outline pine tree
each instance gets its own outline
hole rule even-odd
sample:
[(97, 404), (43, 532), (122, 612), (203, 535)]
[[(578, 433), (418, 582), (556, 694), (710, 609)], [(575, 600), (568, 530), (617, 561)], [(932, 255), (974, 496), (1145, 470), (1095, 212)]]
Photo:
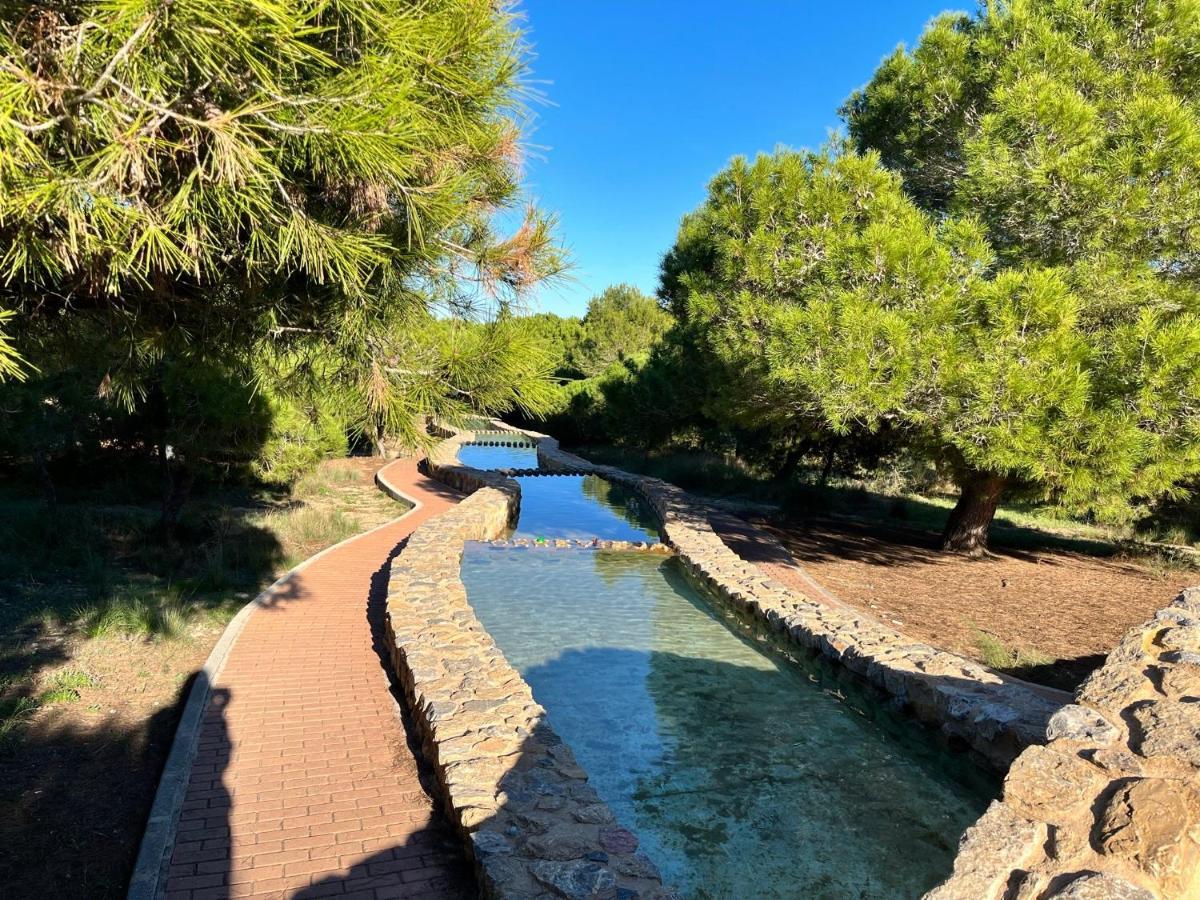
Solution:
[[(317, 373), (371, 398), (359, 418), (385, 421), (411, 439), (417, 413), (458, 414), (501, 398), (501, 404), (526, 402), (491, 353), (475, 358), (451, 351), (413, 365), (397, 359), (409, 343), (437, 344), (437, 316), (477, 317), (519, 301), (529, 287), (562, 268), (549, 220), (531, 208), (513, 234), (497, 233), (495, 214), (520, 206), (518, 183), (527, 55), (512, 12), (490, 0), (58, 0), (0, 4), (0, 307), (17, 311), (17, 343), (35, 364), (69, 364), (72, 335), (100, 336), (108, 352), (95, 387), (129, 411), (152, 405), (167, 366), (190, 359), (240, 365), (246, 378), (267, 359), (286, 359), (289, 374)], [(489, 351), (521, 350), (512, 340)]]
[[(1194, 346), (1200, 254), (1200, 6), (1174, 0), (1015, 0), (984, 3), (978, 15), (948, 14), (934, 21), (913, 51), (897, 50), (844, 109), (857, 149), (878, 151), (885, 165), (901, 173), (907, 193), (936, 215), (977, 217), (995, 253), (995, 291), (1014, 297), (1012, 310), (980, 309), (1007, 338), (1025, 325), (1003, 317), (1057, 305), (1082, 345), (1064, 356), (1056, 384), (1076, 370), (1087, 378), (1075, 403), (1033, 435), (1008, 422), (964, 410), (974, 436), (962, 458), (964, 493), (946, 534), (948, 546), (971, 549), (994, 496), (1016, 477), (1057, 484), (1064, 497), (1083, 507), (1119, 506), (1130, 498), (1153, 496), (1191, 469), (1195, 451), (1194, 376), (1186, 369)], [(988, 364), (995, 353), (989, 340), (966, 372), (991, 380), (999, 397), (1038, 373), (1039, 360), (1022, 358), (1020, 370)]]
[(663, 275), (666, 298), (700, 333), (732, 396), (737, 421), (844, 433), (889, 430), (930, 455), (957, 479), (962, 494), (943, 537), (946, 548), (977, 554), (986, 548), (987, 531), (1001, 497), (1019, 489), (1078, 511), (1127, 512), (1132, 501), (1172, 491), (1200, 466), (1200, 305), (1195, 289), (1184, 280), (1164, 277), (1149, 263), (1133, 271), (1094, 259), (1084, 265), (1001, 265), (979, 219), (923, 212), (906, 196), (899, 177), (880, 166), (879, 158), (837, 148), (821, 155), (784, 151), (749, 162), (737, 160), (711, 183), (707, 202), (685, 219)]
[(582, 321), (582, 336), (573, 358), (579, 369), (588, 377), (597, 375), (614, 363), (647, 351), (665, 333), (671, 323), (670, 317), (658, 304), (656, 300), (627, 283), (608, 287), (589, 300), (587, 311)]

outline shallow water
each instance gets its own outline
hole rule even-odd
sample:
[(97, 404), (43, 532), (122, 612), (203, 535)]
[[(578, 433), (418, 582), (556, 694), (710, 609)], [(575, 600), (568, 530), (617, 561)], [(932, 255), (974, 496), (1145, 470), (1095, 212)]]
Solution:
[(632, 491), (595, 476), (525, 476), (517, 478), (521, 488), (520, 516), (513, 537), (589, 540), (593, 538), (630, 541), (654, 541), (660, 539), (656, 523), (643, 501)]
[[(632, 552), (503, 549), (470, 543), (464, 555), (462, 576), (475, 612), (513, 665), (525, 676), (557, 732), (572, 747), (595, 787), (621, 820), (640, 835), (643, 849), (663, 868), (664, 880), (696, 898), (914, 898), (949, 875), (958, 838), (998, 791), (998, 785), (966, 759), (942, 748), (931, 733), (887, 707), (875, 692), (738, 615), (692, 583), (676, 560)], [(635, 540), (658, 539), (655, 521), (636, 494), (593, 476), (519, 477), (523, 497), (515, 537)], [(524, 468), (536, 464), (536, 452), (504, 447), (463, 447), (459, 459), (478, 468)]]
[(469, 544), (461, 569), (472, 607), (512, 664), (522, 672), (557, 732), (566, 741), (620, 821), (640, 834), (643, 848), (663, 869), (664, 879), (691, 897), (915, 898), (950, 874), (957, 838), (981, 813), (997, 787), (965, 758), (945, 751), (920, 726), (887, 710), (874, 694), (709, 601), (687, 578), (676, 560), (632, 552), (513, 550)]
[(461, 446), (458, 451), (458, 458), (463, 465), (479, 469), (533, 469), (538, 467), (537, 451), (533, 446), (517, 447), (492, 446), (467, 444)]
[[(519, 476), (521, 491), (520, 520), (511, 537), (545, 539), (653, 541), (659, 538), (656, 520), (639, 497), (632, 491), (594, 476), (563, 475)], [(458, 457), (463, 464), (480, 469), (525, 469), (539, 467), (535, 449), (479, 445), (465, 445), (459, 448)]]

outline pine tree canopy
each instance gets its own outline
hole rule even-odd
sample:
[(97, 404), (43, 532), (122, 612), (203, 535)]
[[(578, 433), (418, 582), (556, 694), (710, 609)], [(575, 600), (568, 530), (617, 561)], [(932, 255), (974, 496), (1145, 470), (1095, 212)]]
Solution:
[(1176, 490), (1181, 479), (1200, 471), (1200, 321), (1195, 290), (1184, 281), (1163, 276), (1154, 265), (1113, 267), (1107, 257), (1077, 265), (1001, 265), (979, 218), (924, 213), (906, 194), (899, 176), (884, 169), (877, 157), (835, 148), (822, 154), (781, 151), (752, 161), (736, 160), (711, 183), (707, 202), (684, 219), (676, 246), (664, 263), (664, 290), (673, 309), (684, 309), (723, 372), (733, 373), (742, 416), (833, 431), (894, 429), (948, 468), (963, 488), (966, 508), (984, 505), (985, 519), (959, 549), (978, 550), (1001, 493), (1019, 487), (1078, 510), (1127, 511), (1134, 500)]
[(1160, 275), (1194, 282), (1200, 273), (1196, 249), (1200, 215), (1200, 6), (1187, 0), (1011, 0), (985, 3), (978, 15), (948, 14), (934, 20), (913, 51), (897, 50), (843, 109), (857, 150), (877, 150), (886, 166), (902, 174), (907, 191), (927, 210), (979, 216), (1002, 264), (1061, 264), (1106, 257), (1134, 267), (1151, 261)]
[(975, 15), (947, 14), (932, 22), (914, 50), (898, 49), (844, 106), (851, 141), (819, 156), (784, 153), (734, 165), (715, 180), (703, 209), (686, 220), (664, 267), (664, 288), (671, 303), (704, 324), (714, 354), (749, 381), (746, 407), (832, 429), (893, 427), (949, 468), (964, 491), (943, 537), (947, 548), (980, 551), (1000, 496), (1014, 489), (1031, 491), (1080, 512), (1130, 513), (1140, 500), (1183, 491), (1179, 484), (1200, 468), (1200, 5), (1172, 0), (988, 0)]
[(671, 318), (658, 304), (656, 300), (627, 283), (608, 287), (590, 300), (581, 325), (582, 331), (581, 341), (574, 354), (574, 362), (585, 376), (593, 376), (603, 371), (614, 363), (646, 350), (666, 332), (671, 323)]
[[(547, 218), (530, 208), (512, 235), (501, 235), (493, 225), (497, 212), (521, 208), (518, 186), (526, 52), (512, 14), (489, 0), (75, 0), (0, 5), (0, 306), (18, 312), (17, 325), (33, 359), (73, 331), (99, 333), (112, 345), (103, 388), (131, 408), (145, 397), (156, 366), (169, 355), (247, 359), (269, 339), (274, 355), (314, 351), (327, 377), (332, 368), (360, 386), (370, 381), (377, 417), (400, 423), (414, 412), (465, 409), (481, 396), (478, 372), (464, 379), (462, 355), (443, 353), (435, 370), (396, 365), (391, 356), (405, 329), (438, 329), (431, 316), (511, 303), (533, 284), (562, 267)], [(523, 402), (519, 387), (512, 385), (501, 405)]]

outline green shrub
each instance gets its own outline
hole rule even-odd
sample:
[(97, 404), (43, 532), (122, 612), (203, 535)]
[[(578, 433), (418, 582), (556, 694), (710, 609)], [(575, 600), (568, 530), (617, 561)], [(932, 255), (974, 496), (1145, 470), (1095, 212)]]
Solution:
[(348, 452), (347, 434), (342, 422), (330, 412), (319, 407), (306, 407), (291, 399), (280, 395), (273, 395), (268, 398), (272, 420), (269, 434), (252, 467), (255, 475), (268, 483), (280, 485), (291, 485), (316, 468), (324, 458), (345, 456)]

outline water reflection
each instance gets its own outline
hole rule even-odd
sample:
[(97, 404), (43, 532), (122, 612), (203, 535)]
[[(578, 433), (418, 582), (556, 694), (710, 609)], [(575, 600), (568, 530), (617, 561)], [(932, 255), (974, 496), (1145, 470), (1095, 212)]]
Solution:
[(465, 444), (459, 447), (457, 456), (462, 464), (474, 468), (484, 470), (515, 469), (534, 469), (538, 467), (537, 450), (531, 445), (518, 447)]
[(641, 500), (630, 490), (592, 475), (584, 476), (530, 476), (517, 478), (521, 488), (520, 516), (514, 536), (525, 538), (551, 538), (589, 540), (593, 538), (632, 541), (658, 540), (659, 534), (655, 521)]
[(601, 795), (642, 838), (643, 848), (663, 867), (665, 879), (693, 897), (914, 898), (949, 874), (957, 838), (984, 808), (994, 787), (965, 759), (946, 753), (914, 724), (887, 711), (869, 694), (815, 662), (788, 660), (769, 636), (715, 612), (682, 573), (677, 562), (633, 553), (505, 551), (472, 545), (464, 557), (463, 576), (475, 611), (513, 664), (524, 674), (554, 727), (573, 749)]

